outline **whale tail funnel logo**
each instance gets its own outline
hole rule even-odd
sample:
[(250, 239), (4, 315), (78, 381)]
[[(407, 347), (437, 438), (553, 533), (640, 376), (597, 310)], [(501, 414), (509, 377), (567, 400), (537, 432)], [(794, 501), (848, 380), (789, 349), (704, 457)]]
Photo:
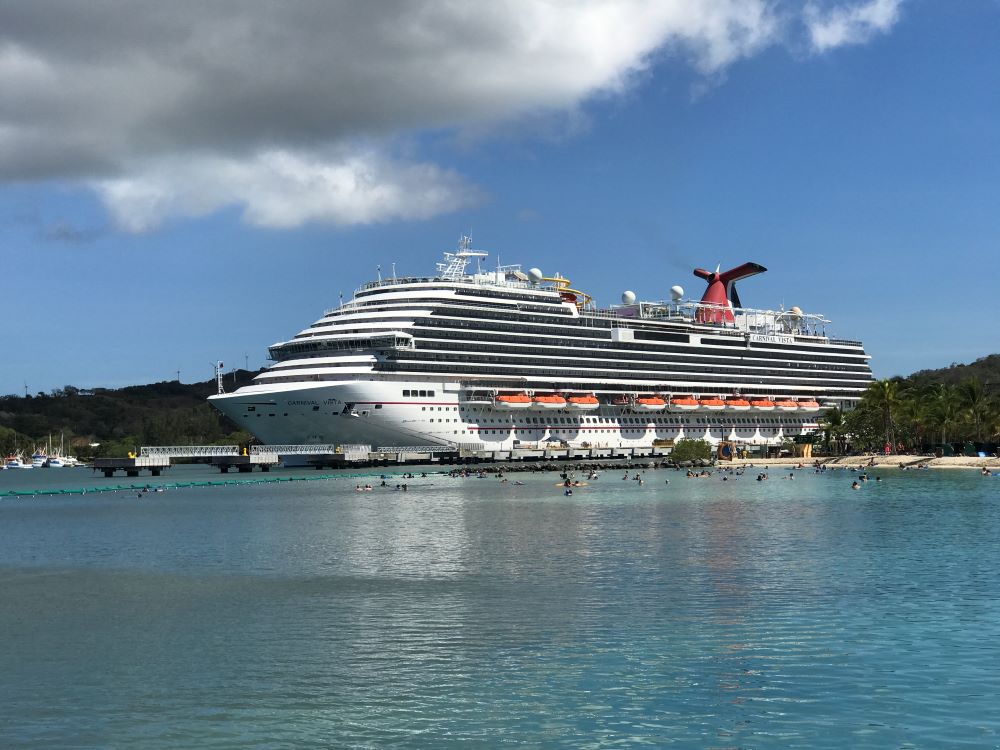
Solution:
[(718, 266), (714, 272), (699, 268), (694, 270), (694, 275), (705, 280), (708, 285), (700, 301), (705, 306), (699, 307), (696, 313), (696, 321), (704, 323), (712, 322), (716, 323), (731, 322), (735, 319), (732, 312), (732, 306), (742, 307), (735, 285), (736, 281), (767, 271), (763, 265), (749, 262), (720, 273)]

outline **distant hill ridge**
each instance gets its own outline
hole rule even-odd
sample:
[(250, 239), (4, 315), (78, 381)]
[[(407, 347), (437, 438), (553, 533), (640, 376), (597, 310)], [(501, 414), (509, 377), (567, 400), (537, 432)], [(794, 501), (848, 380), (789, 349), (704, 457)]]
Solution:
[(926, 382), (933, 383), (939, 382), (954, 385), (970, 378), (977, 379), (986, 386), (992, 385), (994, 390), (1000, 388), (1000, 354), (991, 354), (968, 364), (953, 364), (944, 368), (920, 370), (907, 377), (912, 381), (922, 383)]
[[(123, 455), (138, 445), (201, 444), (224, 442), (246, 442), (250, 436), (210, 406), (206, 399), (216, 391), (216, 382), (211, 380), (186, 384), (175, 380), (113, 389), (96, 388), (84, 390), (69, 386), (44, 394), (0, 397), (0, 451), (30, 450), (36, 445), (44, 445), (50, 436), (57, 445), (61, 437), (79, 455), (111, 455), (118, 451)], [(224, 375), (224, 388), (233, 390), (249, 383), (260, 371), (237, 370)], [(100, 443), (99, 447), (91, 448), (91, 443)]]

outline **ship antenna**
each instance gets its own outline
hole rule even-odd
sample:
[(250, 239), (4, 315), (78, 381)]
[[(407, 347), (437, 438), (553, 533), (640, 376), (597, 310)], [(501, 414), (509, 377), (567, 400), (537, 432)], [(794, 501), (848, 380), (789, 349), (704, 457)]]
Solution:
[(381, 268), (380, 264), (378, 265), (377, 266), (377, 271), (378, 281), (380, 282), (382, 281), (381, 272)]

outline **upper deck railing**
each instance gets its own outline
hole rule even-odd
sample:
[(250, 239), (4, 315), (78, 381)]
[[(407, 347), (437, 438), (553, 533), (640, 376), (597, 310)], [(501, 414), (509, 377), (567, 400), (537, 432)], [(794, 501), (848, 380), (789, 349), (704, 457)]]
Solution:
[[(629, 321), (638, 320), (674, 321), (680, 324), (698, 326), (717, 335), (740, 335), (748, 333), (766, 335), (796, 335), (826, 338), (825, 327), (830, 322), (823, 315), (802, 313), (796, 308), (789, 310), (767, 310), (723, 305), (687, 300), (641, 302), (602, 309), (590, 304), (577, 306), (581, 317), (610, 319), (619, 327), (628, 327)], [(371, 290), (410, 284), (458, 284), (482, 287), (560, 291), (559, 286), (539, 286), (537, 275), (533, 280), (520, 272), (519, 266), (498, 266), (495, 272), (478, 269), (476, 273), (465, 274), (468, 259), (481, 259), (485, 254), (471, 250), (471, 240), (463, 236), (457, 253), (445, 253), (446, 262), (439, 264), (439, 276), (395, 276), (366, 283), (355, 291), (355, 296)], [(352, 304), (354, 300), (324, 312), (329, 315)], [(857, 345), (861, 343), (844, 340), (839, 343)]]

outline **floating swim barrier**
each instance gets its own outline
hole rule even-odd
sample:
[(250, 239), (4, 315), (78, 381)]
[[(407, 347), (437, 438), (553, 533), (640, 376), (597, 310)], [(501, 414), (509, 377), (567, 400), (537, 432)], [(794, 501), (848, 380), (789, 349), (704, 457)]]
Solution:
[(212, 481), (202, 481), (116, 485), (76, 488), (58, 488), (0, 491), (0, 498), (9, 497), (29, 497), (71, 495), (84, 495), (93, 493), (124, 492), (153, 492), (171, 489), (181, 489), (195, 487), (207, 487), (268, 484), (282, 482), (355, 479), (364, 478), (386, 478), (386, 475), (379, 473), (357, 473), (355, 474), (319, 475), (244, 479), (231, 479)]

